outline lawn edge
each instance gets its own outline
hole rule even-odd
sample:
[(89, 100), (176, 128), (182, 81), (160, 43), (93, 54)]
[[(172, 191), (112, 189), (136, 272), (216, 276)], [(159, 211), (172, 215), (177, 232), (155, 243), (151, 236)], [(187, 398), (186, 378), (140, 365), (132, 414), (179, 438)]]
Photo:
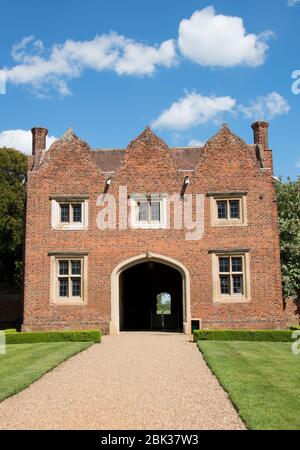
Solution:
[[(215, 377), (217, 380), (219, 384), (226, 393), (231, 403), (242, 421), (247, 431), (253, 430), (246, 421), (241, 414), (241, 412), (238, 406), (232, 398), (232, 397), (228, 389), (221, 380), (218, 375), (213, 368), (210, 362), (209, 363), (209, 359), (205, 353), (205, 350), (201, 349), (200, 346), (202, 342), (209, 342), (207, 341), (197, 341), (196, 344), (200, 353), (201, 353), (205, 362), (209, 369)], [(217, 341), (220, 342), (222, 341)], [(229, 341), (224, 341), (227, 342)]]
[[(80, 343), (87, 345), (86, 346), (76, 351), (69, 356), (67, 356), (62, 359), (47, 370), (36, 377), (28, 384), (22, 386), (1, 399), (0, 400), (0, 404), (7, 399), (19, 394), (21, 392), (26, 389), (39, 380), (44, 376), (49, 373), (56, 369), (59, 366), (68, 360), (81, 353), (89, 348), (95, 344), (94, 342), (82, 342)], [(45, 342), (43, 343), (24, 343), (25, 346), (26, 345), (44, 344), (48, 344), (50, 342)], [(79, 343), (81, 342), (67, 342), (70, 343)], [(16, 344), (7, 344), (10, 345), (18, 345)], [(23, 345), (23, 344), (17, 344), (19, 345)], [(51, 343), (55, 343), (57, 342), (53, 342)]]

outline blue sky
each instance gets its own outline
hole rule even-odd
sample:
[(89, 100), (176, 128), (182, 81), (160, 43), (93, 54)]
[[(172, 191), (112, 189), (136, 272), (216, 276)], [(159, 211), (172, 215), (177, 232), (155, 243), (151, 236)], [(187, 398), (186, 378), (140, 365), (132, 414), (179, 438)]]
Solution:
[(295, 178), (300, 172), (300, 96), (292, 93), (292, 73), (300, 68), (299, 47), (300, 1), (288, 7), (288, 0), (253, 0), (249, 2), (234, 0), (197, 1), (193, 0), (153, 0), (149, 2), (138, 0), (88, 0), (84, 1), (54, 0), (45, 7), (38, 0), (16, 1), (1, 0), (2, 24), (0, 34), (0, 68), (6, 77), (6, 95), (0, 95), (0, 145), (13, 145), (29, 152), (30, 138), (29, 129), (34, 126), (43, 126), (49, 129), (49, 136), (58, 137), (70, 126), (93, 147), (124, 147), (149, 124), (171, 146), (194, 145), (205, 141), (216, 132), (222, 122), (227, 122), (232, 129), (249, 143), (253, 142), (251, 122), (265, 119), (270, 121), (270, 146), (274, 152), (275, 174)]

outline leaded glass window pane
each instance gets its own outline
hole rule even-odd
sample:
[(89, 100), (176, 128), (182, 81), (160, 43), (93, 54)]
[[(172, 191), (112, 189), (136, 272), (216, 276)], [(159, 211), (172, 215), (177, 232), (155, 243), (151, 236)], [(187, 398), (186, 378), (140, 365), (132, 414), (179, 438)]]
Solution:
[(65, 223), (69, 222), (70, 218), (69, 213), (69, 205), (67, 204), (60, 204), (60, 210), (61, 222)]
[(221, 294), (228, 295), (230, 295), (230, 276), (228, 275), (221, 275), (220, 278), (220, 286)]
[(154, 221), (160, 221), (160, 202), (151, 202), (151, 220)]
[(148, 203), (146, 202), (141, 202), (138, 204), (139, 210), (139, 221), (148, 221)]
[(233, 257), (232, 260), (232, 272), (243, 272), (243, 266), (242, 257)]
[(229, 273), (230, 271), (230, 258), (226, 258), (223, 257), (219, 258), (219, 269), (220, 273)]
[(59, 274), (62, 275), (68, 275), (69, 270), (68, 261), (64, 260), (60, 260), (62, 261), (59, 261)]
[(79, 260), (73, 260), (71, 261), (72, 271), (72, 275), (80, 275), (81, 273), (81, 261)]
[(239, 200), (232, 200), (228, 203), (230, 203), (230, 218), (233, 219), (239, 219), (240, 217), (240, 204)]
[(227, 219), (227, 201), (218, 201), (217, 203), (218, 215), (218, 219)]
[(79, 223), (82, 222), (82, 205), (80, 204), (74, 204), (73, 206), (72, 204), (73, 212), (73, 222)]
[(68, 278), (60, 278), (59, 281), (59, 296), (62, 297), (68, 297)]
[(234, 275), (232, 276), (233, 284), (233, 293), (236, 294), (243, 294), (243, 275)]
[(78, 276), (78, 278), (72, 278), (72, 296), (75, 297), (80, 297), (81, 295), (81, 280)]

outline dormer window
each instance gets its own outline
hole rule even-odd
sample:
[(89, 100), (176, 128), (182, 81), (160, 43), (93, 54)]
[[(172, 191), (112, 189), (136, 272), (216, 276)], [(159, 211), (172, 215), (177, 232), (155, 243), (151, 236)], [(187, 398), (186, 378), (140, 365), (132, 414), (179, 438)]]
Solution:
[(131, 224), (133, 228), (151, 229), (163, 228), (165, 227), (166, 213), (166, 199), (164, 195), (160, 194), (137, 194), (132, 196), (131, 197)]
[(51, 197), (52, 207), (52, 228), (58, 230), (77, 230), (86, 229), (88, 225), (88, 197), (79, 196), (79, 197), (64, 196), (62, 197)]

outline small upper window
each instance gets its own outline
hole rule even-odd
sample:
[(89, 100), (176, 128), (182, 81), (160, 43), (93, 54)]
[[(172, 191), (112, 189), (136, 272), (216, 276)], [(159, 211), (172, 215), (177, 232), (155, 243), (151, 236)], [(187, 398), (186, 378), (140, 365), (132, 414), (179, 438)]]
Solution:
[(163, 228), (166, 216), (166, 207), (165, 198), (158, 194), (151, 194), (149, 195), (134, 195), (131, 199), (131, 220), (133, 228), (154, 228)]
[(223, 200), (217, 201), (217, 205), (218, 219), (221, 220), (235, 220), (235, 219), (239, 220), (240, 218), (240, 204), (241, 200), (239, 199), (235, 199), (237, 200)]
[(70, 201), (68, 197), (63, 199), (59, 198), (52, 198), (52, 218), (51, 220), (53, 229), (62, 230), (78, 230), (87, 228), (88, 222), (88, 199), (74, 198), (70, 199)]
[(82, 204), (69, 204), (64, 203), (60, 204), (60, 219), (61, 223), (81, 223), (82, 221)]
[(160, 222), (161, 206), (161, 205), (160, 201), (151, 201), (151, 199), (143, 201), (139, 201), (137, 202), (139, 222), (158, 223)]
[(222, 226), (247, 225), (247, 210), (246, 195), (224, 194), (210, 194), (211, 200), (211, 222), (213, 226)]

